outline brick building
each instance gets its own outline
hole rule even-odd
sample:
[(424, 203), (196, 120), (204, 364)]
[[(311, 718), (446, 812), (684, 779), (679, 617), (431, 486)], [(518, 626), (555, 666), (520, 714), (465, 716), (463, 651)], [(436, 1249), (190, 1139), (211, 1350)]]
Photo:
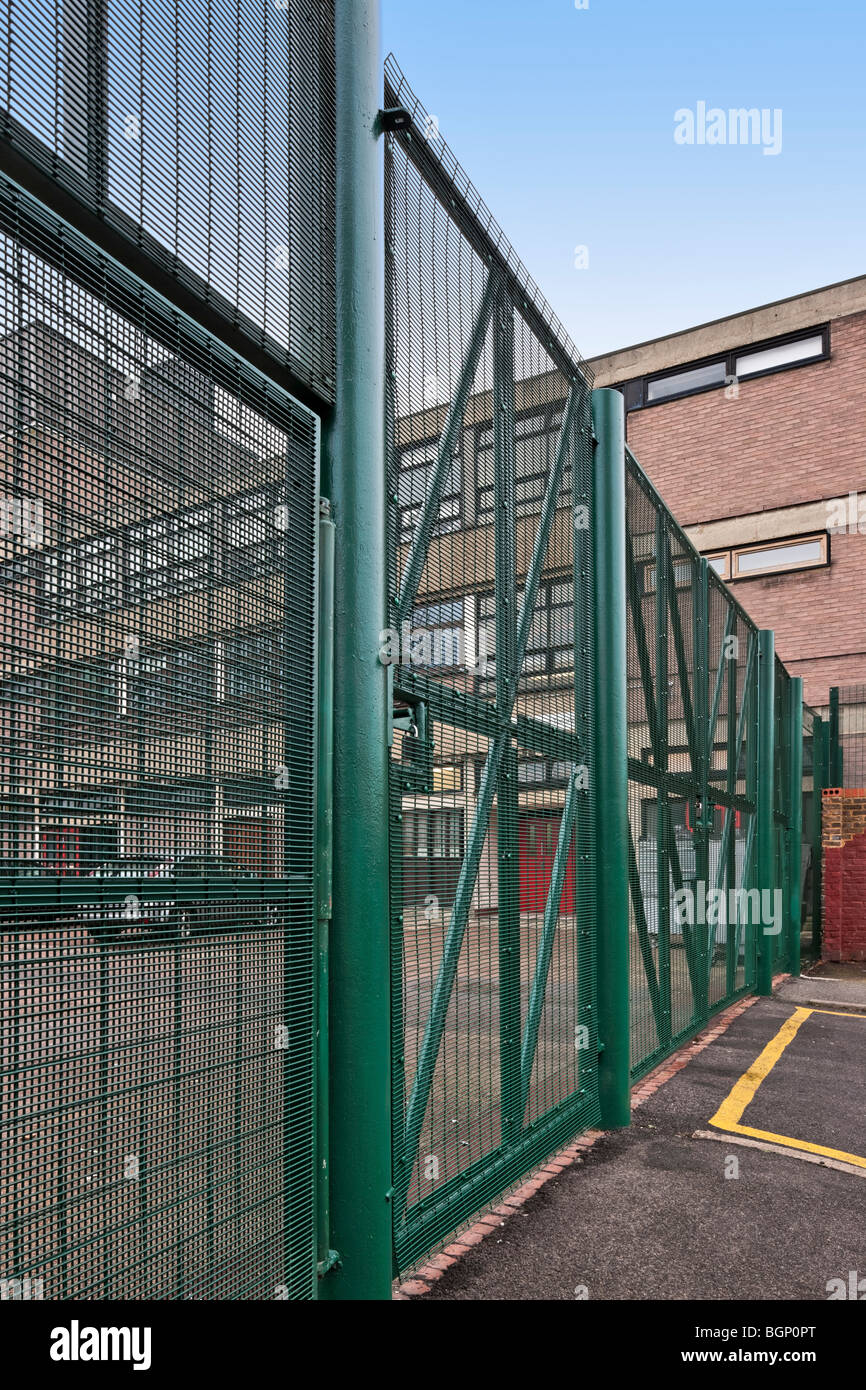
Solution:
[(792, 674), (803, 676), (805, 700), (819, 711), (827, 706), (829, 686), (866, 682), (866, 516), (863, 441), (866, 436), (866, 277), (859, 277), (596, 358), (591, 362), (597, 386), (617, 386), (626, 398), (628, 444), (696, 546), (733, 587), (739, 601), (758, 624), (775, 630), (777, 651)]

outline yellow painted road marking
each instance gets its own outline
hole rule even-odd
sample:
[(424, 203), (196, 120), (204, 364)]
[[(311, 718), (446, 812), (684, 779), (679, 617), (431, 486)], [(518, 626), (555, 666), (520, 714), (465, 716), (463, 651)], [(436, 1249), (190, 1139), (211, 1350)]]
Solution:
[(741, 1118), (762, 1083), (807, 1018), (815, 1012), (850, 1018), (864, 1017), (828, 1010), (797, 1008), (763, 1050), (752, 1066), (737, 1082), (709, 1122), (713, 1126), (724, 1131), (783, 1145), (830, 1158), (866, 1169), (866, 1158), (824, 1146), (740, 1124)]

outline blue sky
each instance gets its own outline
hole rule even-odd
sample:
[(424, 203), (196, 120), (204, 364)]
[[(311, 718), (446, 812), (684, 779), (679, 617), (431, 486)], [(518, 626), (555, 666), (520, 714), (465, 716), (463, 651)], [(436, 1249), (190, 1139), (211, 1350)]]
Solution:
[[(584, 355), (597, 354), (866, 272), (866, 96), (866, 20), (861, 0), (788, 1), (776, 0), (591, 0), (584, 11), (565, 0), (383, 0), (383, 46), (391, 51)], [(674, 112), (708, 107), (781, 109), (781, 151), (767, 156), (759, 144), (676, 144)], [(574, 268), (576, 246), (588, 247), (588, 268)]]

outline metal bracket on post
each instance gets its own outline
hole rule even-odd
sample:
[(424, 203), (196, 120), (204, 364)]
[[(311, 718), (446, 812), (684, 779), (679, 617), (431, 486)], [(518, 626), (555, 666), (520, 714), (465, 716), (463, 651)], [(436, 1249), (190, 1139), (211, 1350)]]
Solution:
[(407, 129), (411, 128), (412, 122), (411, 113), (404, 107), (398, 106), (380, 109), (376, 118), (376, 126), (377, 134)]

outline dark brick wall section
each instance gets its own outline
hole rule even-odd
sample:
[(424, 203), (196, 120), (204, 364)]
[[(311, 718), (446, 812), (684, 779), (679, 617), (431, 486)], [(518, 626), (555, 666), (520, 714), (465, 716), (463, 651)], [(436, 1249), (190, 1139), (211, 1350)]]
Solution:
[(823, 798), (823, 957), (835, 961), (866, 961), (866, 789), (827, 789)]

